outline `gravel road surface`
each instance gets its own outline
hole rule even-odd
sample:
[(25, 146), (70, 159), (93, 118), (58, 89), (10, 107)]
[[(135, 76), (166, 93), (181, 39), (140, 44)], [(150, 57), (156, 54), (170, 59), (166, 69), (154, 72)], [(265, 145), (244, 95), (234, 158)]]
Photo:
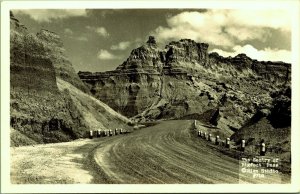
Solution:
[(142, 129), (133, 133), (120, 138), (116, 137), (113, 141), (106, 142), (99, 146), (94, 153), (95, 162), (100, 166), (110, 183), (159, 183), (193, 183), (197, 184), (202, 183), (280, 183), (278, 176), (269, 176), (262, 179), (254, 178), (247, 174), (241, 174), (239, 170), (239, 161), (214, 150), (208, 144), (210, 143), (194, 135), (191, 129), (192, 121), (180, 121), (164, 121), (157, 125)]
[(12, 152), (11, 179), (13, 183), (97, 183), (131, 184), (133, 183), (144, 184), (170, 184), (177, 183), (181, 184), (238, 183), (281, 183), (280, 175), (270, 176), (263, 178), (254, 178), (249, 174), (241, 174), (239, 170), (239, 161), (220, 152), (208, 145), (211, 143), (196, 136), (194, 131), (190, 130), (194, 121), (182, 120), (175, 120), (173, 121), (163, 121), (156, 125), (140, 129), (128, 134), (97, 138), (91, 140), (87, 139), (83, 139), (71, 142), (12, 148)]

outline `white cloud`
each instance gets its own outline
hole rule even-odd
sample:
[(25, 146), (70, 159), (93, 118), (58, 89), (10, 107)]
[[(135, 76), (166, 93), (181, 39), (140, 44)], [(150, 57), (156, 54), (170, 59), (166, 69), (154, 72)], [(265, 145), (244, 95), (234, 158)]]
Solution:
[(259, 60), (260, 61), (282, 61), (286, 62), (291, 63), (291, 51), (285, 50), (275, 50), (268, 48), (266, 48), (262, 50), (258, 50), (251, 45), (248, 45), (250, 44), (242, 46), (238, 45), (234, 47), (233, 48), (233, 52), (229, 52), (218, 49), (214, 49), (210, 52), (216, 52), (223, 56), (227, 57), (229, 56), (233, 57), (241, 53), (243, 53), (250, 57), (250, 58)]
[(65, 34), (68, 35), (73, 35), (73, 31), (71, 29), (67, 28), (65, 28), (64, 31)]
[(77, 40), (87, 42), (88, 40), (88, 38), (84, 36), (79, 36), (77, 37), (73, 36), (72, 38), (76, 39)]
[(252, 30), (247, 27), (228, 27), (227, 29), (226, 27), (226, 32), (230, 34), (230, 35), (234, 37), (238, 40), (240, 41), (251, 40), (258, 39), (256, 40), (266, 41), (266, 40), (271, 34), (267, 31), (266, 31), (261, 28), (257, 28), (254, 30)]
[(115, 59), (119, 58), (108, 51), (103, 49), (102, 49), (98, 52), (98, 56), (97, 57), (102, 60), (109, 60)]
[(76, 40), (81, 41), (87, 42), (88, 40), (88, 38), (87, 37), (82, 35), (80, 36), (74, 35), (74, 33), (71, 29), (67, 28), (66, 29), (65, 27), (64, 32), (65, 37)]
[(236, 41), (253, 40), (255, 39), (263, 41), (270, 35), (268, 30), (264, 28), (272, 28), (287, 31), (291, 31), (291, 19), (289, 13), (284, 10), (210, 10), (205, 12), (183, 12), (177, 15), (167, 18), (168, 27), (159, 27), (153, 32), (159, 42), (165, 42), (173, 39), (190, 38), (198, 41), (211, 43), (215, 45), (226, 46), (234, 46)]
[(61, 19), (70, 17), (81, 16), (86, 16), (86, 10), (82, 9), (20, 9), (18, 10), (14, 10), (12, 11), (16, 14), (25, 14), (30, 16), (30, 17), (38, 22), (49, 22), (52, 20), (57, 19)]
[(278, 28), (289, 31), (291, 30), (291, 16), (289, 11), (287, 10), (271, 10), (273, 9), (265, 10), (257, 10), (249, 9), (245, 10), (241, 9), (242, 10), (234, 10), (228, 11), (228, 18), (231, 23), (242, 24), (246, 26), (267, 27), (278, 29)]
[(111, 50), (123, 50), (127, 49), (130, 45), (131, 43), (128, 41), (123, 41), (125, 42), (121, 42), (115, 45), (113, 45), (111, 46)]
[(109, 34), (106, 29), (105, 27), (100, 27), (86, 26), (86, 30), (87, 29), (96, 33), (100, 36), (104, 37), (108, 37), (109, 35)]
[(109, 36), (108, 32), (107, 31), (104, 27), (99, 27), (95, 29), (95, 32), (99, 35), (105, 37)]
[(85, 28), (89, 30), (94, 31), (95, 27), (94, 27), (87, 25)]

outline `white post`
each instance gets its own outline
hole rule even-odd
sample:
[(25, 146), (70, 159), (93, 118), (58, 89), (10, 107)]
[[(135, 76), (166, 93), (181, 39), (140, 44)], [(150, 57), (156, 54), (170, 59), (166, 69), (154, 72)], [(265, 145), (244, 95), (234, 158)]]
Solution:
[(226, 148), (230, 148), (230, 138), (226, 138)]
[(212, 141), (212, 136), (213, 135), (209, 134), (208, 141)]
[(91, 129), (89, 133), (89, 138), (92, 139), (93, 137), (93, 131)]
[(245, 149), (245, 141), (244, 138), (241, 142), (241, 151), (243, 151), (244, 153)]
[(215, 140), (215, 144), (218, 145), (219, 145), (219, 136), (217, 135)]
[(202, 136), (201, 135), (201, 132), (199, 130), (198, 132), (198, 137)]
[(261, 143), (261, 148), (260, 155), (263, 156), (265, 155), (266, 150), (265, 143)]

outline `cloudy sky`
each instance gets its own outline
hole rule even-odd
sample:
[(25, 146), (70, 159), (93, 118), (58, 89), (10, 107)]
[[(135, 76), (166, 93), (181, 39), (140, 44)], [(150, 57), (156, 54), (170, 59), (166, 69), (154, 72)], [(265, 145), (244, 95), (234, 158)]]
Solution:
[(145, 42), (149, 35), (154, 35), (161, 48), (170, 41), (185, 38), (193, 39), (198, 42), (204, 42), (209, 43), (209, 53), (214, 51), (224, 56), (234, 56), (240, 53), (246, 53), (249, 57), (261, 60), (282, 61), (291, 62), (291, 19), (288, 12), (281, 10), (207, 10), (167, 9), (145, 10), (137, 9), (133, 10), (117, 9), (104, 10), (99, 9), (79, 10), (61, 10), (50, 9), (44, 10), (38, 9), (36, 10), (13, 10), (15, 17), (28, 27), (31, 32), (35, 33), (42, 29), (47, 29), (60, 35), (64, 43), (67, 55), (73, 64), (76, 71), (102, 71), (113, 70), (125, 60), (126, 60), (132, 49), (136, 48)]

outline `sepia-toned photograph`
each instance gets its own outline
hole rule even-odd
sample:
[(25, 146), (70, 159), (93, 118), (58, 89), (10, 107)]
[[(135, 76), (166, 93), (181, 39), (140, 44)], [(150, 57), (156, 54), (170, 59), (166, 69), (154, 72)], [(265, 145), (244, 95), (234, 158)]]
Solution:
[(170, 186), (180, 184), (217, 184), (245, 184), (254, 186), (261, 184), (288, 185), (292, 183), (292, 115), (291, 101), (292, 91), (292, 67), (293, 63), (292, 38), (292, 12), (285, 8), (250, 9), (193, 7), (173, 8), (142, 8), (134, 7), (58, 8), (9, 8), (6, 17), (10, 33), (5, 35), (9, 42), (9, 53), (7, 66), (9, 70), (9, 102), (9, 120), (7, 132), (9, 136), (9, 182), (13, 185), (48, 185), (100, 184), (115, 185), (166, 184)]

